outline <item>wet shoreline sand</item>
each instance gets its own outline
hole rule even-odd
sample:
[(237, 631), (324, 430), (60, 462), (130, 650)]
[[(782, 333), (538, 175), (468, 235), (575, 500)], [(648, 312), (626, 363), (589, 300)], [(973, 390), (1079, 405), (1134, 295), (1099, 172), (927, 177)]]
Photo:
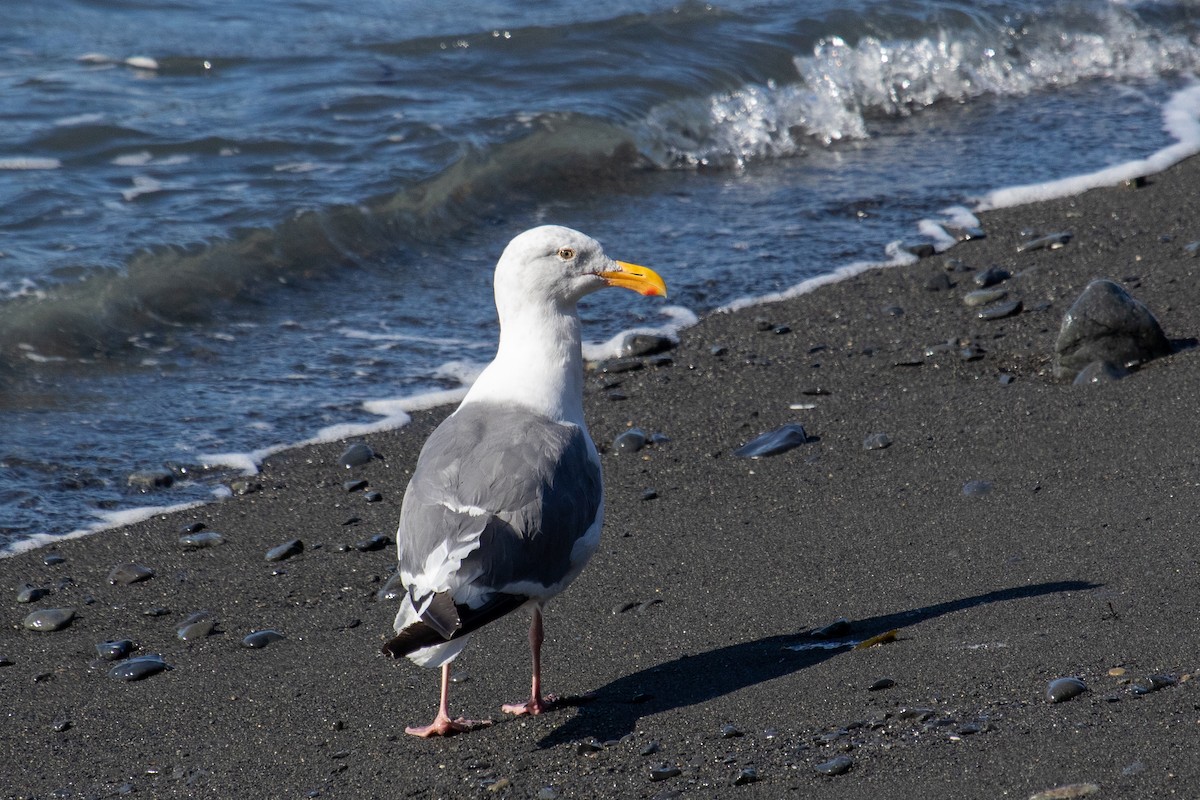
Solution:
[[(392, 536), (407, 475), (426, 436), (449, 409), (420, 412), (405, 428), (365, 438), (380, 457), (349, 471), (337, 464), (346, 442), (299, 449), (269, 459), (249, 495), (0, 560), (7, 621), (0, 636), (5, 725), (0, 740), (0, 797), (194, 796), (255, 794), (271, 797), (886, 797), (908, 792), (930, 797), (1025, 797), (1062, 785), (1103, 798), (1200, 793), (1200, 720), (1195, 639), (1200, 577), (1195, 399), (1200, 392), (1200, 353), (1185, 346), (1200, 333), (1200, 263), (1184, 247), (1200, 238), (1200, 160), (1190, 159), (1136, 188), (1119, 187), (980, 216), (987, 236), (906, 267), (875, 270), (787, 301), (710, 317), (685, 333), (669, 364), (589, 376), (586, 404), (591, 432), (602, 449), (608, 499), (606, 536), (592, 565), (548, 610), (544, 676), (549, 689), (587, 701), (534, 719), (502, 720), (498, 706), (527, 692), (526, 618), (510, 617), (480, 633), (457, 663), (453, 712), (498, 719), (488, 730), (443, 741), (416, 741), (402, 731), (435, 711), (437, 674), (378, 655), (397, 604), (375, 600), (394, 566), (394, 549), (357, 549), (378, 534)], [(1076, 387), (1053, 378), (1050, 358), (1063, 314), (1090, 279), (1117, 280), (1151, 309), (1181, 350), (1118, 382)], [(984, 322), (962, 300), (976, 273), (995, 264), (1016, 276), (1001, 284), (1025, 309), (1012, 317)], [(109, 677), (93, 646), (125, 637), (173, 668), (128, 684)], [(803, 425), (811, 441), (780, 455), (749, 461), (730, 454), (758, 434), (793, 422)], [(70, 624), (55, 633), (23, 630), (26, 613), (59, 606), (77, 610)], [(635, 453), (614, 453), (610, 442), (631, 425), (670, 438)], [(1017, 253), (1025, 229), (1074, 233), (1065, 248)], [(1044, 700), (1051, 679), (1080, 676), (1088, 691), (1061, 704)], [(220, 546), (185, 551), (178, 538), (194, 522), (223, 535)], [(175, 633), (184, 619), (203, 610), (217, 623), (212, 635), (184, 642)], [(110, 585), (109, 571), (130, 561), (153, 569), (154, 577), (131, 585)], [(244, 635), (273, 628), (287, 637), (258, 650), (242, 646)], [(293, 538), (305, 543), (299, 556), (267, 562), (266, 551)], [(1177, 683), (1140, 696), (1132, 680), (1167, 675)], [(897, 641), (866, 649), (838, 646), (892, 630)], [(15, 602), (25, 583), (52, 591), (29, 605)], [(361, 478), (383, 497), (375, 503), (343, 484)], [(850, 627), (822, 641), (811, 633), (843, 617)], [(849, 770), (831, 777), (815, 768), (849, 757)], [(887, 434), (890, 447), (864, 449), (872, 434)], [(669, 282), (671, 265), (645, 257)]]

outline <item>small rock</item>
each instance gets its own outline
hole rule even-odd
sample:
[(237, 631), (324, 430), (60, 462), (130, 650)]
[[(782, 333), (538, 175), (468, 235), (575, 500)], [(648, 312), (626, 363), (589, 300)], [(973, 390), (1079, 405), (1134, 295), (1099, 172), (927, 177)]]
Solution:
[(183, 526), (181, 530), (181, 534), (188, 534), (197, 533), (207, 528), (207, 526), (204, 522), (196, 521)]
[(170, 668), (159, 654), (148, 654), (143, 656), (125, 660), (113, 666), (108, 672), (109, 677), (128, 682), (141, 680)]
[(777, 429), (760, 435), (732, 452), (735, 457), (753, 459), (772, 456), (785, 452), (806, 443), (808, 438), (803, 427), (798, 424), (788, 424)]
[(993, 484), (988, 481), (979, 479), (967, 481), (962, 488), (962, 495), (969, 497), (983, 497), (989, 495), (993, 489)]
[(850, 770), (853, 765), (853, 760), (850, 756), (841, 755), (815, 766), (815, 771), (821, 774), (831, 776), (836, 776), (844, 774)]
[(1073, 381), (1073, 385), (1086, 385), (1115, 382), (1129, 376), (1129, 370), (1106, 361), (1092, 361), (1078, 373)]
[(140, 491), (145, 492), (160, 488), (168, 488), (173, 485), (175, 477), (170, 471), (137, 471), (127, 476), (127, 485)]
[(143, 565), (132, 563), (115, 566), (106, 577), (110, 585), (130, 585), (148, 580), (156, 574), (152, 569)]
[(653, 355), (664, 352), (673, 348), (676, 343), (669, 337), (657, 334), (637, 333), (629, 333), (623, 339), (620, 348), (620, 355), (624, 357), (637, 357)]
[(35, 602), (50, 594), (49, 589), (41, 587), (35, 587), (28, 584), (18, 591), (16, 598), (16, 602), (20, 604), (27, 604)]
[(787, 325), (779, 325), (773, 328), (773, 333), (777, 335), (784, 335), (790, 333), (792, 329)]
[(1085, 692), (1087, 688), (1085, 683), (1079, 678), (1071, 676), (1059, 678), (1050, 681), (1046, 688), (1045, 695), (1048, 702), (1057, 703), (1069, 700)]
[(931, 276), (924, 284), (924, 288), (929, 291), (945, 291), (951, 289), (953, 285), (949, 276), (944, 272), (938, 272)]
[(647, 757), (656, 753), (661, 749), (660, 743), (656, 740), (651, 740), (639, 750), (639, 756)]
[(261, 649), (276, 641), (286, 638), (281, 632), (271, 629), (266, 629), (253, 632), (247, 635), (242, 641), (243, 646), (253, 649)]
[(43, 559), (43, 564), (46, 566), (53, 566), (60, 565), (66, 562), (66, 558), (59, 554), (55, 553), (47, 554)]
[(188, 550), (194, 550), (214, 547), (223, 544), (225, 541), (224, 537), (218, 532), (205, 530), (205, 531), (184, 534), (179, 539), (179, 544)]
[(1200, 241), (1194, 241), (1185, 245), (1183, 248), (1184, 253), (1188, 256), (1193, 258), (1200, 257)]
[(1010, 385), (1017, 379), (1014, 375), (1007, 373), (1000, 373), (998, 376), (998, 380), (1001, 385), (1006, 386)]
[(897, 682), (893, 679), (885, 677), (877, 680), (868, 687), (868, 691), (874, 692), (883, 690), (894, 687)]
[(931, 243), (925, 242), (918, 243), (906, 244), (902, 245), (903, 249), (920, 259), (931, 257), (936, 254), (936, 247)]
[(370, 483), (364, 479), (357, 479), (343, 482), (343, 488), (346, 493), (353, 493), (365, 489)]
[(70, 719), (65, 717), (59, 717), (54, 720), (51, 727), (54, 732), (62, 733), (68, 730), (72, 727), (72, 723)]
[(354, 544), (354, 548), (361, 552), (371, 552), (380, 550), (385, 548), (392, 543), (391, 538), (383, 534), (375, 534), (367, 539), (358, 541)]
[(994, 266), (975, 274), (972, 281), (979, 287), (985, 289), (1007, 280), (1011, 277), (1011, 273), (997, 266)]
[(208, 619), (203, 619), (183, 625), (177, 629), (177, 636), (180, 640), (187, 641), (193, 641), (205, 638), (213, 633), (215, 626), (215, 621)]
[(612, 446), (612, 450), (616, 453), (635, 453), (642, 449), (648, 441), (648, 437), (642, 429), (635, 427), (627, 430), (618, 435), (614, 440)]
[(1130, 691), (1136, 695), (1143, 695), (1151, 693), (1167, 687), (1176, 685), (1177, 681), (1173, 676), (1167, 675), (1159, 674), (1137, 679), (1130, 684)]
[(1023, 310), (1023, 305), (1020, 299), (1000, 303), (984, 308), (977, 312), (976, 317), (981, 320), (986, 321), (992, 321), (1001, 319), (1016, 315)]
[(1124, 367), (1130, 367), (1170, 353), (1171, 347), (1158, 322), (1146, 306), (1131, 296), (1119, 284), (1106, 280), (1097, 280), (1091, 282), (1065, 315), (1055, 346), (1054, 373), (1059, 378), (1072, 377), (1093, 361), (1105, 361)]
[(754, 320), (755, 329), (761, 332), (765, 332), (771, 330), (775, 324), (768, 319), (761, 317), (756, 317)]
[(577, 755), (589, 755), (603, 750), (604, 746), (599, 740), (594, 737), (590, 737), (577, 743), (576, 750)]
[(111, 661), (115, 661), (127, 657), (133, 648), (133, 642), (127, 639), (106, 641), (95, 645), (95, 649), (99, 657), (104, 660)]
[(753, 767), (744, 767), (733, 780), (733, 785), (737, 786), (741, 786), (753, 783), (759, 780), (759, 775), (757, 770)]
[(1061, 786), (1037, 792), (1030, 796), (1028, 800), (1071, 800), (1096, 794), (1100, 792), (1100, 786), (1094, 783), (1080, 783)]
[(967, 293), (963, 297), (963, 303), (969, 307), (977, 307), (984, 306), (1002, 300), (1007, 297), (1008, 291), (1001, 289), (981, 289)]
[(362, 466), (369, 463), (375, 458), (375, 454), (369, 445), (361, 442), (357, 442), (348, 446), (339, 459), (339, 465), (344, 468), (349, 469)]
[(378, 491), (370, 491), (363, 494), (364, 501), (368, 503), (375, 503), (380, 502), (384, 499), (382, 493)]
[(961, 360), (970, 362), (980, 360), (985, 357), (985, 351), (976, 346), (968, 345), (960, 349), (958, 355)]
[(31, 631), (46, 632), (58, 631), (67, 626), (74, 618), (76, 612), (74, 608), (50, 608), (32, 612), (25, 617), (22, 623), (23, 627)]
[(237, 479), (232, 481), (228, 485), (231, 493), (237, 496), (243, 496), (262, 491), (263, 487), (261, 483), (247, 479)]
[(1059, 249), (1066, 245), (1073, 238), (1073, 234), (1069, 232), (1059, 232), (1050, 234), (1025, 242), (1017, 247), (1017, 253), (1026, 253), (1044, 249), (1049, 250)]
[(744, 735), (742, 731), (732, 724), (723, 724), (720, 729), (720, 734), (721, 738), (736, 738), (741, 737)]
[(265, 557), (265, 560), (275, 562), (285, 560), (303, 552), (304, 546), (302, 541), (298, 539), (293, 539), (268, 550)]
[(885, 449), (892, 444), (892, 438), (886, 433), (874, 433), (869, 435), (864, 439), (863, 446), (863, 450), (878, 450)]
[(647, 501), (656, 499), (659, 496), (656, 490), (652, 488), (647, 488), (649, 489), (644, 490), (641, 496), (641, 501)]
[(841, 617), (822, 627), (808, 632), (808, 637), (823, 639), (830, 639), (841, 638), (849, 635), (852, 631), (852, 624), (847, 618)]
[(650, 781), (657, 782), (672, 778), (682, 774), (682, 770), (678, 767), (672, 765), (664, 764), (650, 769)]
[(640, 370), (644, 368), (644, 364), (640, 359), (634, 358), (618, 358), (607, 360), (599, 365), (599, 371), (604, 374), (620, 374), (628, 372)]

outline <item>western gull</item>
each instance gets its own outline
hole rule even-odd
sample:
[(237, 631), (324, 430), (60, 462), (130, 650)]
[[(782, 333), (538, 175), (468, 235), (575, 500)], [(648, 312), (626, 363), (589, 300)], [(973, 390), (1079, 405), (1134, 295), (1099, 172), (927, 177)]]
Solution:
[(497, 352), (458, 407), (430, 436), (421, 452), (403, 501), (397, 538), (399, 573), (407, 590), (394, 623), (396, 635), (382, 651), (427, 667), (442, 667), (439, 710), (431, 725), (405, 728), (415, 736), (450, 735), (492, 723), (450, 717), (448, 706), (450, 663), (463, 649), (473, 631), (519, 608), (530, 607), (532, 615), (528, 637), (532, 658), (532, 683), (529, 701), (502, 706), (505, 713), (542, 714), (556, 699), (541, 693), (542, 607), (577, 577), (598, 546), (605, 505), (598, 454), (585, 425), (582, 403), (583, 367), (578, 300), (607, 286), (627, 287), (649, 297), (667, 293), (662, 279), (650, 269), (608, 258), (596, 240), (569, 228), (543, 225), (516, 236), (505, 249), (494, 272), (494, 294), (501, 329)]

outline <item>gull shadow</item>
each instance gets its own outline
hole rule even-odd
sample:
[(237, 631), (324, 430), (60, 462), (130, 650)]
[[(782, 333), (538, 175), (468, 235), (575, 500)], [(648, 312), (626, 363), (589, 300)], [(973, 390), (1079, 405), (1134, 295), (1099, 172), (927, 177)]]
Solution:
[[(538, 747), (548, 747), (593, 737), (603, 742), (618, 739), (634, 731), (639, 718), (698, 704), (811, 667), (847, 651), (856, 643), (890, 630), (912, 626), (942, 615), (986, 605), (1059, 593), (1099, 588), (1100, 584), (1081, 581), (1058, 581), (1004, 589), (896, 613), (853, 621), (846, 632), (820, 639), (809, 629), (746, 642), (672, 660), (614, 680), (589, 695), (594, 699), (580, 706), (577, 715), (539, 741)], [(801, 650), (786, 649), (799, 645)]]

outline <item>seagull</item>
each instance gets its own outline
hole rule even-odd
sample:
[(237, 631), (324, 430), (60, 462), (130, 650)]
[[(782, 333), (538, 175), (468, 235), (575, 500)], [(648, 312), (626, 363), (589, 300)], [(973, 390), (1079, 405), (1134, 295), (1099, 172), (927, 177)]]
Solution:
[(542, 612), (547, 602), (574, 581), (597, 548), (605, 509), (600, 462), (583, 417), (583, 363), (577, 302), (594, 291), (615, 285), (649, 296), (666, 296), (665, 283), (652, 269), (608, 258), (597, 241), (565, 226), (540, 226), (516, 236), (505, 249), (494, 272), (494, 294), (501, 330), (496, 356), (477, 379), (455, 412), (440, 424), (425, 443), (404, 496), (397, 537), (399, 573), (406, 590), (394, 623), (396, 634), (383, 648), (383, 653), (427, 667), (442, 667), (438, 714), (430, 725), (407, 727), (406, 732), (419, 737), (444, 736), (488, 726), (492, 722), (449, 717), (450, 662), (462, 652), (472, 632), (519, 608), (530, 607), (532, 617), (528, 637), (533, 662), (530, 700), (501, 707), (506, 713), (537, 715), (552, 708), (556, 698), (541, 693)]

